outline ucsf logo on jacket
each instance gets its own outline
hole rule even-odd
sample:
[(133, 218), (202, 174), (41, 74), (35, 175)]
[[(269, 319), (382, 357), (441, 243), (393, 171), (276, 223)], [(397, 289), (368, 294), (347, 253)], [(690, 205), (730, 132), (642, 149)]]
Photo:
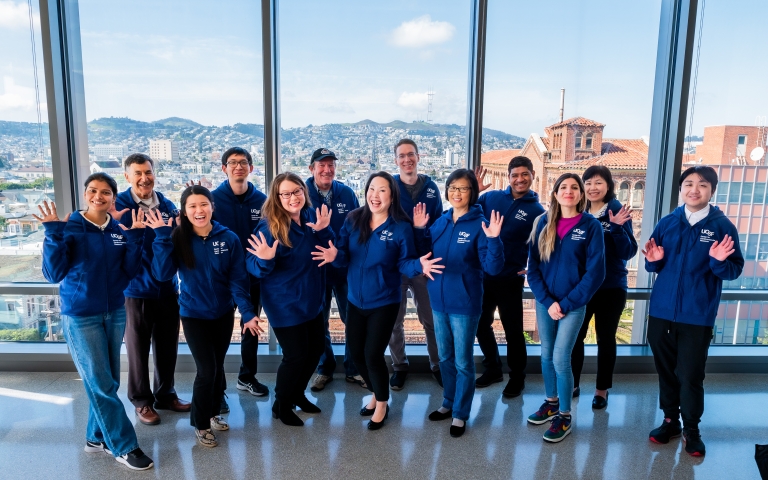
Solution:
[[(723, 280), (735, 280), (741, 275), (744, 261), (740, 248), (737, 229), (717, 207), (711, 206), (708, 216), (691, 226), (685, 215), (684, 206), (680, 206), (659, 221), (651, 236), (659, 246), (664, 247), (664, 258), (657, 262), (645, 262), (646, 271), (657, 273), (650, 300), (650, 315), (662, 319), (689, 324), (713, 327), (720, 300)], [(714, 241), (722, 241), (725, 235), (730, 235), (734, 240), (734, 252), (725, 260), (721, 262), (710, 256), (709, 251)]]
[(182, 262), (177, 259), (171, 237), (172, 227), (160, 227), (155, 230), (156, 236), (153, 246), (154, 254), (151, 273), (159, 280), (164, 281), (173, 277), (177, 272), (181, 280), (179, 302), (181, 316), (214, 320), (234, 309), (236, 303), (244, 323), (255, 317), (255, 310), (249, 296), (249, 279), (246, 271), (243, 252), (236, 234), (216, 221), (212, 221), (212, 231), (205, 240), (197, 235), (192, 235), (191, 241), (195, 260), (195, 268), (190, 269)]
[(360, 309), (369, 309), (400, 302), (401, 298), (401, 274), (409, 277), (413, 277), (422, 273), (420, 261), (415, 248), (413, 228), (411, 224), (403, 221), (398, 223), (389, 217), (385, 222), (373, 231), (367, 241), (361, 245), (359, 230), (354, 228), (349, 218), (342, 228), (336, 245), (338, 253), (333, 266), (348, 267), (348, 300)]
[(548, 220), (545, 213), (537, 225), (535, 241), (529, 244), (528, 282), (536, 300), (548, 308), (555, 302), (558, 302), (564, 314), (586, 305), (603, 282), (605, 275), (604, 242), (602, 226), (598, 220), (585, 211), (581, 219), (565, 236), (562, 240), (556, 236), (554, 249), (548, 262), (542, 262), (539, 252), (538, 237)]
[(429, 228), (443, 212), (443, 208), (442, 199), (438, 188), (434, 181), (427, 175), (422, 175), (426, 178), (424, 184), (418, 195), (416, 202), (414, 202), (404, 183), (401, 181), (399, 173), (394, 177), (400, 189), (400, 199), (401, 205), (406, 214), (412, 219), (413, 217), (413, 209), (417, 203), (424, 203), (429, 217), (427, 228)]
[[(262, 305), (272, 325), (278, 327), (287, 327), (301, 324), (313, 319), (323, 310), (325, 294), (325, 270), (318, 267), (318, 262), (313, 260), (312, 253), (317, 245), (327, 247), (335, 237), (330, 227), (317, 231), (306, 225), (307, 222), (316, 222), (315, 210), (307, 207), (302, 213), (300, 225), (292, 220), (289, 233), (292, 248), (279, 243), (275, 257), (271, 260), (262, 260), (249, 252), (246, 258), (248, 272), (261, 280), (261, 293)], [(269, 247), (276, 241), (270, 232), (265, 218), (253, 233), (259, 238), (259, 233), (263, 233)]]
[[(357, 197), (352, 189), (340, 182), (333, 180), (331, 190), (331, 204), (328, 208), (332, 211), (330, 227), (333, 231), (337, 239), (348, 214), (359, 207), (359, 202)], [(337, 281), (346, 282), (347, 271), (346, 268), (338, 268), (331, 265), (326, 265), (326, 281), (333, 284)], [(313, 176), (306, 180), (310, 198), (313, 208), (321, 208), (324, 202), (318, 191)]]
[(519, 271), (525, 270), (528, 259), (528, 249), (527, 242), (535, 219), (546, 211), (539, 202), (539, 198), (536, 192), (530, 191), (520, 198), (514, 199), (510, 186), (505, 190), (495, 190), (486, 192), (479, 197), (478, 203), (482, 208), (487, 221), (489, 221), (491, 212), (496, 211), (505, 217), (500, 236), (504, 248), (504, 266), (502, 270), (497, 276), (502, 277), (517, 277)]
[(609, 202), (603, 216), (598, 218), (602, 225), (604, 234), (605, 250), (606, 276), (601, 288), (618, 288), (627, 289), (627, 273), (626, 262), (630, 260), (637, 254), (638, 246), (633, 232), (632, 221), (628, 221), (621, 226), (610, 222), (609, 211), (615, 214), (622, 208), (622, 203), (614, 199)]
[(123, 231), (113, 218), (103, 231), (88, 221), (78, 212), (73, 212), (67, 222), (44, 222), (45, 238), (43, 245), (43, 275), (50, 283), (60, 283), (62, 314), (73, 316), (88, 316), (111, 311), (124, 306), (125, 301), (124, 292), (130, 281), (140, 270), (144, 229)]
[[(147, 299), (156, 298), (161, 298), (177, 294), (178, 288), (178, 282), (175, 276), (171, 281), (161, 282), (154, 278), (151, 273), (152, 260), (154, 255), (152, 245), (155, 238), (155, 234), (152, 228), (145, 228), (144, 241), (141, 259), (141, 268), (138, 275), (132, 279), (124, 293), (126, 297)], [(158, 192), (156, 192), (159, 202), (157, 209), (165, 221), (178, 215), (178, 211), (173, 203)], [(134, 200), (130, 188), (117, 196), (115, 206), (118, 211), (127, 208), (133, 211), (137, 211), (141, 208)], [(120, 222), (128, 228), (132, 227), (132, 216), (129, 211), (121, 216)]]
[(431, 243), (431, 250), (434, 258), (442, 258), (441, 264), (445, 266), (442, 274), (434, 275), (435, 280), (427, 282), (431, 306), (435, 311), (452, 314), (469, 315), (480, 315), (482, 310), (483, 282), (483, 273), (498, 274), (504, 267), (504, 247), (499, 237), (487, 238), (480, 224), (485, 221), (482, 208), (478, 205), (473, 205), (468, 212), (453, 223), (453, 209), (450, 209), (437, 219), (425, 235), (426, 241)]

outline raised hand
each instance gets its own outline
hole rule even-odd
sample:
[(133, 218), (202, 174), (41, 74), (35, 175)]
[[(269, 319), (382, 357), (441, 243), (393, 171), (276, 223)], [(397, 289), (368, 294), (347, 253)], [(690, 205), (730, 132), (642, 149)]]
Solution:
[[(664, 258), (664, 251), (663, 247), (657, 245), (654, 239), (652, 238), (645, 243), (644, 249), (640, 251), (646, 258), (650, 262), (655, 262), (660, 260)], [(710, 252), (711, 255), (711, 249)]]
[(415, 228), (425, 228), (428, 223), (429, 218), (429, 214), (426, 213), (426, 205), (421, 202), (414, 207), (413, 212), (413, 223)]
[(631, 220), (631, 215), (632, 209), (627, 205), (623, 205), (621, 209), (614, 215), (609, 209), (608, 211), (610, 224), (611, 223), (621, 226), (628, 221)]
[(167, 226), (172, 226), (173, 222), (173, 218), (170, 216), (167, 222), (164, 221), (161, 213), (157, 210), (151, 210), (147, 212), (146, 217), (143, 222), (143, 226), (148, 226), (154, 229)]
[[(130, 229), (142, 229), (146, 226), (144, 213), (142, 209), (138, 209), (136, 210), (132, 210), (132, 225)], [(125, 225), (119, 224), (120, 228), (123, 230), (130, 230)]]
[(561, 308), (558, 302), (554, 302), (548, 309), (548, 312), (551, 318), (555, 320), (559, 320), (563, 318), (565, 316), (562, 312)]
[(118, 211), (116, 210), (116, 206), (114, 202), (110, 205), (108, 212), (111, 217), (116, 220), (119, 221), (124, 214), (130, 210), (129, 208), (126, 208), (122, 210)]
[(262, 260), (271, 260), (275, 257), (278, 244), (276, 239), (270, 248), (263, 232), (259, 232), (259, 238), (254, 234), (252, 234), (248, 241), (252, 248), (247, 248), (247, 251)]
[(481, 166), (477, 166), (474, 170), (477, 179), (479, 184), (479, 192), (483, 192), (493, 185), (490, 183), (484, 183), (484, 178), (487, 172), (485, 168)]
[(500, 236), (501, 229), (503, 222), (504, 217), (500, 215), (500, 213), (495, 211), (491, 211), (491, 217), (488, 227), (485, 222), (481, 223), (483, 230), (488, 238), (494, 238)]
[(724, 261), (735, 251), (733, 238), (726, 234), (722, 242), (715, 241), (712, 245), (709, 251), (709, 255), (719, 261)]
[(317, 267), (332, 263), (336, 257), (338, 252), (337, 248), (333, 245), (332, 241), (329, 241), (329, 247), (325, 248), (318, 245), (316, 246), (317, 250), (312, 252), (313, 260), (322, 262)]
[[(42, 205), (38, 205), (41, 216), (33, 214), (34, 218), (44, 223), (49, 222), (56, 222), (61, 221), (58, 216), (55, 203), (51, 201), (50, 206), (47, 200), (45, 200)], [(63, 221), (67, 222), (71, 214), (67, 214), (67, 215)]]
[(442, 259), (441, 257), (435, 258), (430, 260), (429, 257), (433, 254), (430, 252), (420, 258), (420, 262), (422, 267), (422, 271), (424, 275), (433, 280), (432, 274), (442, 274), (442, 270), (446, 266), (437, 264)]
[(327, 205), (323, 204), (321, 208), (316, 208), (316, 215), (317, 219), (316, 222), (307, 222), (306, 226), (309, 226), (316, 231), (319, 231), (329, 226), (332, 213), (332, 210), (328, 209)]
[(259, 333), (263, 333), (264, 330), (260, 327), (258, 322), (260, 321), (259, 317), (254, 317), (253, 319), (243, 324), (242, 334), (245, 334), (248, 329), (254, 337), (257, 337)]

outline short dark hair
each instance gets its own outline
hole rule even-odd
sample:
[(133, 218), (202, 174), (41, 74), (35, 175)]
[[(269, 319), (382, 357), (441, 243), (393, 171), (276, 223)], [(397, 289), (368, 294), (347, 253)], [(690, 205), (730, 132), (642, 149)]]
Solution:
[(109, 175), (105, 173), (101, 172), (97, 172), (88, 176), (85, 181), (84, 186), (87, 188), (92, 181), (102, 181), (108, 184), (114, 195), (116, 197), (118, 193), (118, 189), (116, 181)]
[(528, 157), (522, 156), (517, 156), (512, 158), (508, 165), (508, 175), (514, 168), (523, 167), (527, 168), (530, 172), (534, 171), (533, 163)]
[(406, 138), (399, 140), (396, 144), (394, 148), (394, 152), (396, 156), (397, 150), (400, 146), (405, 145), (409, 145), (413, 146), (416, 152), (417, 155), (418, 153), (418, 149), (417, 144), (413, 140)]
[(154, 170), (154, 163), (152, 159), (148, 155), (141, 153), (133, 153), (127, 157), (124, 161), (124, 168), (127, 170), (131, 164), (138, 164), (140, 165), (149, 162)]
[(479, 185), (476, 176), (472, 170), (462, 168), (454, 171), (449, 175), (446, 181), (444, 197), (449, 201), (449, 196), (448, 189), (453, 182), (460, 179), (466, 179), (469, 181), (471, 189), (471, 194), (469, 204), (471, 206), (476, 204), (479, 196)]
[(698, 165), (687, 168), (681, 175), (679, 181), (679, 188), (681, 189), (683, 183), (686, 178), (694, 173), (699, 175), (704, 181), (711, 184), (713, 194), (715, 193), (718, 182), (718, 177), (716, 171), (712, 167), (705, 165)]
[(249, 165), (253, 165), (252, 157), (249, 152), (245, 149), (241, 147), (232, 147), (227, 150), (223, 153), (221, 161), (222, 165), (226, 165), (228, 160), (230, 156), (237, 154), (238, 155), (244, 155), (248, 161)]
[[(607, 167), (600, 165), (592, 165), (582, 175), (582, 179), (584, 182), (596, 176), (601, 177), (606, 182), (608, 189), (602, 201), (606, 203), (616, 198), (615, 191), (615, 182), (613, 181), (611, 172)], [(588, 199), (587, 204), (587, 208), (591, 207)]]

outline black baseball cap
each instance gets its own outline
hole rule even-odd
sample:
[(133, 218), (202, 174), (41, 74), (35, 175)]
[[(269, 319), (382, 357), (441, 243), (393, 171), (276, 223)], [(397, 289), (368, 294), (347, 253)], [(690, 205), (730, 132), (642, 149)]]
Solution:
[(319, 161), (327, 158), (331, 158), (338, 161), (336, 154), (330, 150), (325, 148), (321, 148), (314, 151), (311, 158), (310, 164), (316, 161)]

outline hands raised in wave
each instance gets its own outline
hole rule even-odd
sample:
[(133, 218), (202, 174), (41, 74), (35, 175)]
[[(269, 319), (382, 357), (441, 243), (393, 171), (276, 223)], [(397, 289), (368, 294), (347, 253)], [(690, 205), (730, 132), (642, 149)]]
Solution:
[[(41, 216), (33, 214), (34, 218), (43, 223), (52, 222), (57, 222), (61, 221), (58, 216), (55, 203), (51, 201), (50, 206), (47, 200), (43, 202), (43, 205), (38, 205)], [(66, 222), (69, 220), (70, 214), (67, 214), (63, 221)]]

